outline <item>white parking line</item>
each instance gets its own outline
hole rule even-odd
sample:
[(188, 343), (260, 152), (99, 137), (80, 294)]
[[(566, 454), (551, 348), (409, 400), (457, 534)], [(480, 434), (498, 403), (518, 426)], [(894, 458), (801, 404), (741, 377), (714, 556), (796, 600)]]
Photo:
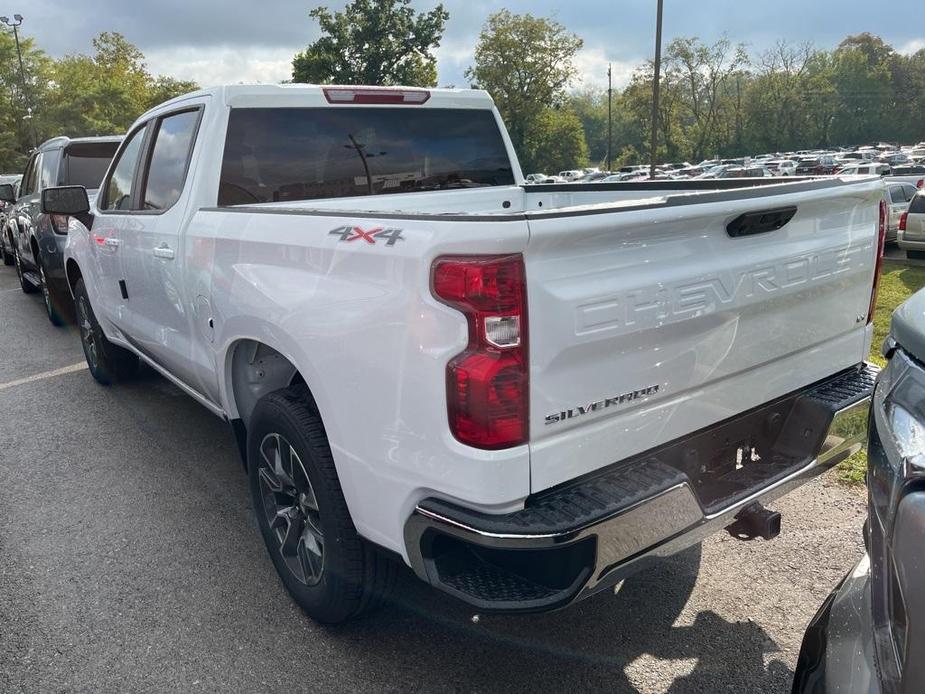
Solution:
[(80, 371), (87, 368), (86, 362), (81, 362), (72, 365), (22, 378), (4, 383), (0, 383), (0, 391), (33, 382)]

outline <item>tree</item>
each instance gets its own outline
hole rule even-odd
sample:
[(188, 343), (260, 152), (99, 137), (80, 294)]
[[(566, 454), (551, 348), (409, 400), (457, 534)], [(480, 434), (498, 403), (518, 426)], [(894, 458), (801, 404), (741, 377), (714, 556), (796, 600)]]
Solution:
[(50, 89), (47, 124), (50, 135), (66, 134), (72, 136), (122, 134), (136, 118), (149, 108), (173, 97), (197, 89), (196, 83), (162, 76), (152, 76), (148, 71), (141, 51), (119, 34), (105, 32), (93, 39), (94, 56), (76, 55), (66, 56), (55, 63), (52, 72), (52, 85)]
[[(33, 146), (33, 126), (38, 140), (42, 142), (47, 86), (52, 62), (45, 53), (36, 47), (33, 39), (24, 36), (20, 38), (25, 78), (25, 86), (20, 72), (14, 37), (10, 32), (0, 32), (0, 173), (21, 172), (26, 160), (26, 154)], [(32, 110), (32, 119), (27, 118), (30, 106)]]
[(486, 89), (494, 99), (508, 127), (513, 144), (518, 151), (522, 150), (528, 128), (548, 108), (560, 105), (566, 100), (566, 91), (577, 75), (574, 59), (584, 42), (556, 21), (527, 14), (515, 15), (505, 9), (489, 16), (481, 32), (475, 51), (475, 64), (466, 70), (466, 76), (476, 87)]
[(553, 173), (565, 168), (580, 168), (588, 165), (588, 149), (580, 119), (573, 111), (547, 108), (531, 122), (525, 136), (525, 141), (520, 154), (521, 164), (526, 173), (537, 172)]
[(294, 57), (292, 81), (323, 84), (435, 86), (437, 81), (436, 60), (432, 51), (440, 45), (449, 14), (440, 3), (430, 12), (415, 13), (408, 0), (352, 0), (342, 12), (332, 12), (324, 7), (316, 7), (309, 15), (317, 20), (323, 36)]

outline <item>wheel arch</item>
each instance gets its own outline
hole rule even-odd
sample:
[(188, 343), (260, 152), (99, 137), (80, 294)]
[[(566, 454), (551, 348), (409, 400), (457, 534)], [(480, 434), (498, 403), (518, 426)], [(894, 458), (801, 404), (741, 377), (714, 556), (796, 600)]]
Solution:
[(74, 297), (75, 287), (78, 280), (82, 278), (82, 273), (79, 264), (72, 258), (67, 258), (65, 264), (65, 276), (72, 298)]
[(232, 426), (246, 465), (246, 433), (254, 408), (259, 400), (267, 394), (300, 383), (305, 384), (309, 393), (309, 407), (321, 417), (320, 407), (316, 403), (311, 374), (307, 374), (296, 365), (295, 360), (282, 349), (256, 338), (239, 338), (232, 342), (225, 351), (224, 370), (225, 409)]

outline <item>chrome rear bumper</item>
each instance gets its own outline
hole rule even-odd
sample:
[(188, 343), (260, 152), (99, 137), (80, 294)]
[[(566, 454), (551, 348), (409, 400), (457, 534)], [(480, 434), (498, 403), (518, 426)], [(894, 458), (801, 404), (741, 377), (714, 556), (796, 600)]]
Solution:
[[(668, 556), (697, 543), (733, 522), (738, 513), (755, 502), (768, 502), (784, 494), (861, 449), (866, 439), (867, 411), (877, 369), (866, 366), (791, 396), (790, 413), (795, 419), (803, 415), (802, 404), (810, 401), (813, 407), (829, 406), (828, 424), (808, 455), (785, 459), (793, 464), (774, 471), (775, 475), (718, 507), (705, 502), (688, 474), (658, 459), (665, 448), (612, 468), (598, 476), (528, 500), (523, 511), (503, 516), (476, 513), (435, 498), (420, 503), (405, 525), (405, 541), (414, 571), (425, 581), (485, 611), (526, 612), (554, 609), (613, 585), (655, 559)], [(761, 424), (766, 408), (755, 413), (755, 426)], [(687, 446), (687, 441), (673, 442), (672, 447)], [(784, 448), (792, 447), (792, 436)]]

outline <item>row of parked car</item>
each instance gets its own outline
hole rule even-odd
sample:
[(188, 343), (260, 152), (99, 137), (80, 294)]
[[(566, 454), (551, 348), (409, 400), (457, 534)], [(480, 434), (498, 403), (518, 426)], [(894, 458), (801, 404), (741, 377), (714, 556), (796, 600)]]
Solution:
[[(654, 178), (664, 180), (742, 178), (781, 176), (827, 175), (873, 175), (890, 176), (925, 175), (925, 143), (905, 146), (882, 144), (835, 150), (811, 150), (723, 159), (709, 159), (694, 165), (688, 162), (677, 162), (657, 165)], [(564, 170), (555, 175), (540, 173), (529, 174), (526, 178), (528, 184), (577, 183), (607, 183), (652, 179), (650, 165), (627, 165), (613, 171), (602, 171), (598, 168)]]
[[(481, 91), (296, 85), (228, 85), (181, 96), (142, 115), (123, 138), (56, 138), (34, 151), (18, 188), (0, 183), (4, 245), (25, 293), (42, 291), (49, 319), (59, 323), (75, 312), (90, 375), (104, 385), (128, 378), (143, 361), (230, 425), (242, 452), (260, 532), (282, 582), (304, 612), (321, 622), (344, 622), (389, 596), (402, 560), (424, 581), (482, 612), (527, 613), (556, 609), (638, 579), (644, 566), (725, 528), (741, 540), (778, 535), (781, 516), (762, 506), (860, 449), (871, 395), (877, 427), (872, 436), (870, 563), (861, 564), (815, 619), (799, 662), (796, 692), (869, 691), (857, 673), (894, 691), (919, 685), (925, 606), (919, 595), (925, 500), (909, 456), (925, 458), (925, 337), (917, 337), (918, 310), (893, 327), (889, 367), (874, 392), (876, 369), (866, 364), (888, 211), (880, 182), (869, 178), (674, 184), (658, 199), (644, 186), (576, 188), (574, 196), (518, 184), (518, 163), (489, 94)], [(849, 610), (866, 600), (865, 620)], [(367, 159), (362, 150), (392, 153)]]

